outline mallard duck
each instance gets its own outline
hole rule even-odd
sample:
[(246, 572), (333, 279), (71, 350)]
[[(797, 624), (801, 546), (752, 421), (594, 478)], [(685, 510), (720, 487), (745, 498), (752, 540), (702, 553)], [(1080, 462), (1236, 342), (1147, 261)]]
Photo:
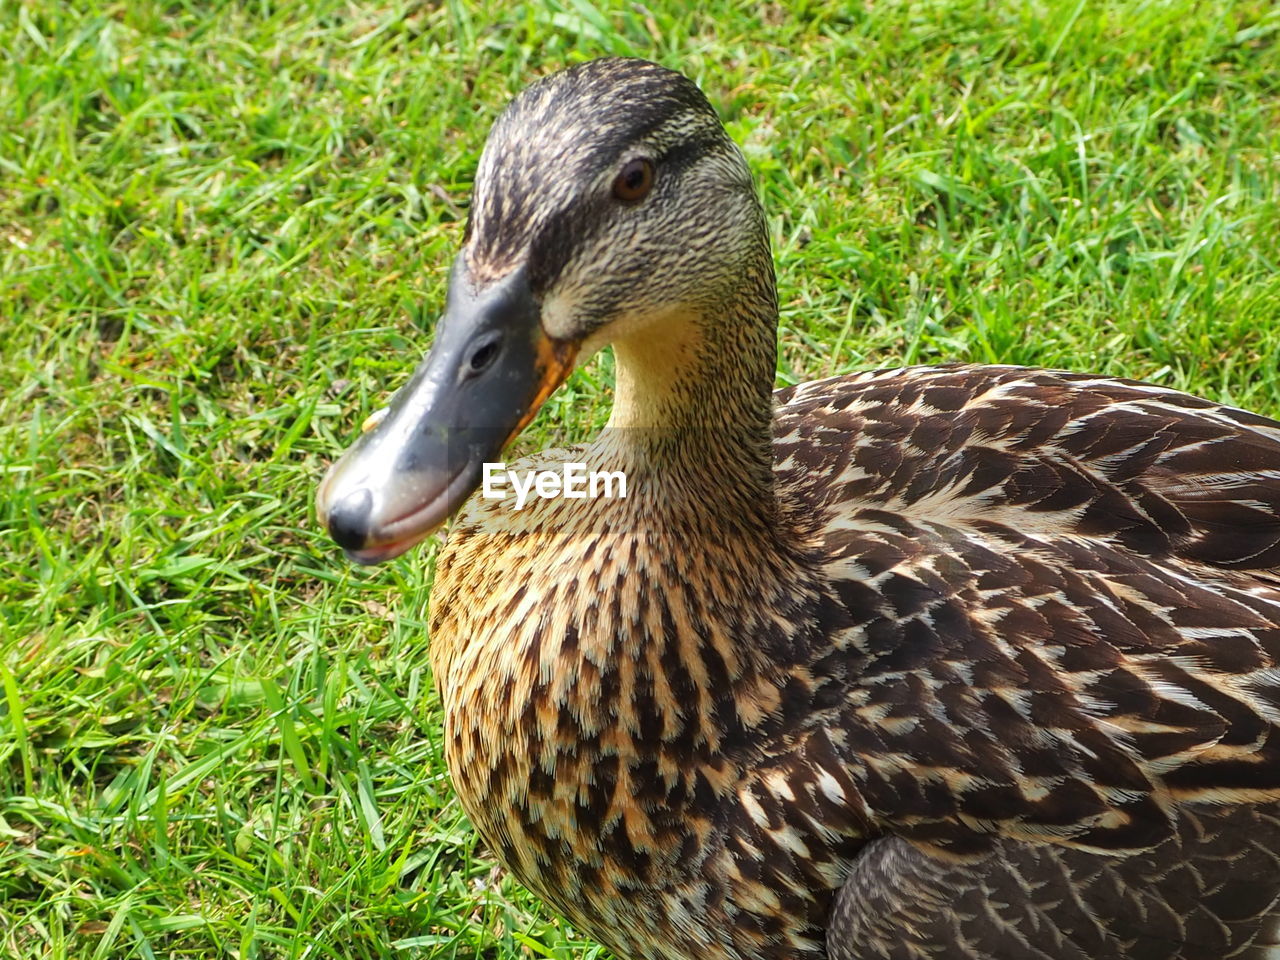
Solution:
[[(682, 75), (641, 60), (606, 58), (537, 80), (496, 121), (478, 166), (468, 224), (430, 353), (390, 407), (330, 470), (317, 497), (321, 520), (352, 559), (369, 564), (403, 553), (459, 511), (438, 561), (430, 621), (434, 678), (444, 707), (446, 757), (462, 804), (497, 859), (564, 916), (626, 960), (965, 958), (1139, 960), (1279, 957), (1280, 869), (1280, 423), (1146, 383), (1001, 366), (935, 366), (857, 373), (773, 392), (778, 311), (766, 226), (745, 161), (701, 91)], [(544, 471), (572, 462), (627, 478), (625, 498), (473, 496), (504, 449), (575, 366), (608, 344), (617, 356), (613, 417), (595, 442), (509, 466)]]

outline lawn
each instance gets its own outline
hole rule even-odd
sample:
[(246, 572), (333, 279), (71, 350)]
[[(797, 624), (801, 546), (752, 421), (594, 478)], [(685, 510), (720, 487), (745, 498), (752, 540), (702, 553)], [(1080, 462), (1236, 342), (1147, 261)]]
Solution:
[[(494, 866), (453, 799), (442, 759), (425, 630), (432, 548), (371, 571), (350, 567), (313, 523), (312, 493), (326, 465), (406, 376), (429, 340), (486, 128), (515, 90), (556, 66), (603, 54), (638, 54), (684, 70), (705, 88), (760, 179), (780, 269), (782, 320), (779, 383), (880, 365), (951, 360), (1029, 364), (1137, 376), (1280, 416), (1280, 12), (1270, 0), (803, 2), (787, 5), (712, 0), (696, 18), (677, 3), (493, 3), (0, 0), (0, 835), (0, 956), (18, 958), (302, 958), (591, 956), (593, 948)], [(531, 447), (590, 433), (608, 413), (612, 367), (605, 356), (574, 376), (521, 442)]]

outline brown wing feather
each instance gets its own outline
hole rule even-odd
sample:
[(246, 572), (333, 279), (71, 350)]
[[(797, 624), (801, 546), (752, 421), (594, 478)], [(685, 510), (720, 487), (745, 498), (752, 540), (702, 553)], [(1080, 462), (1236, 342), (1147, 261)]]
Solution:
[[(944, 503), (947, 516), (983, 520), (1003, 517), (1056, 533), (1101, 539), (1148, 556), (1169, 556), (1238, 569), (1267, 570), (1280, 566), (1280, 423), (1162, 387), (1130, 381), (1007, 367), (946, 366), (877, 372), (808, 383), (779, 394), (779, 453), (803, 444), (801, 483), (827, 504), (882, 504), (919, 516)], [(847, 449), (834, 449), (821, 441), (840, 435), (852, 443)]]
[(1280, 799), (1280, 593), (1270, 569), (1280, 561), (1280, 425), (1151, 385), (1008, 368), (948, 367), (885, 372), (808, 384), (782, 395), (776, 444), (782, 488), (819, 515), (815, 529), (845, 623), (835, 642), (854, 651), (829, 679), (849, 691), (843, 703), (819, 719), (835, 732), (864, 801), (885, 829), (927, 846), (965, 854), (986, 848), (994, 835), (1108, 850), (1146, 850), (1170, 836), (1177, 804)]
[(826, 941), (831, 960), (925, 960), (975, 956), (991, 960), (1259, 960), (1274, 955), (1279, 891), (1273, 879), (1280, 869), (1280, 825), (1274, 808), (1235, 808), (1183, 816), (1173, 837), (1151, 852), (1125, 858), (1101, 857), (1063, 848), (1000, 842), (989, 857), (970, 863), (951, 863), (927, 856), (898, 838), (882, 838), (869, 846), (835, 901)]

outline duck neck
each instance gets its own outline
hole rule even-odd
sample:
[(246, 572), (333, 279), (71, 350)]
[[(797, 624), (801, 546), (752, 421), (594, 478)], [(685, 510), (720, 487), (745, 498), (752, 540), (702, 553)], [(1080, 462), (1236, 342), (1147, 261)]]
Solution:
[(678, 521), (687, 510), (705, 518), (709, 512), (734, 519), (733, 526), (765, 528), (772, 523), (774, 501), (771, 441), (772, 392), (776, 366), (777, 309), (771, 270), (732, 301), (716, 309), (675, 311), (614, 343), (617, 368), (615, 402), (609, 425), (600, 443), (650, 490), (642, 499), (650, 508), (675, 514)]

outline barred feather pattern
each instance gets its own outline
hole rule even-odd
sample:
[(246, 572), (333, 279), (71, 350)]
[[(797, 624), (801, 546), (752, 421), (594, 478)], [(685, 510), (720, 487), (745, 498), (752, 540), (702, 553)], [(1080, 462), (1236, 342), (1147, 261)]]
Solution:
[(1165, 960), (1247, 958), (1266, 960), (1280, 955), (1275, 922), (1275, 877), (1280, 868), (1274, 842), (1280, 827), (1275, 810), (1246, 806), (1211, 812), (1189, 809), (1180, 815), (1177, 835), (1151, 852), (1122, 858), (1094, 855), (1057, 846), (999, 842), (989, 858), (970, 864), (951, 863), (931, 857), (899, 838), (885, 838), (871, 844), (838, 895), (829, 927), (828, 942), (832, 960), (933, 960), (938, 957), (971, 960)]
[(775, 450), (784, 487), (816, 506), (833, 587), (857, 620), (850, 642), (860, 657), (848, 700), (832, 720), (861, 796), (884, 834), (857, 858), (827, 932), (832, 959), (929, 957), (1274, 958), (1280, 840), (1274, 805), (1280, 784), (1276, 720), (1280, 696), (1280, 584), (1274, 571), (1280, 558), (1280, 427), (1264, 418), (1149, 384), (1014, 368), (938, 367), (872, 373), (803, 385), (782, 395)]
[(446, 753), (464, 806), (500, 861), (582, 928), (627, 958), (1133, 958), (1211, 960), (1276, 956), (1280, 700), (1280, 520), (1280, 425), (1154, 385), (1003, 367), (931, 367), (869, 373), (808, 384), (778, 393), (773, 446), (777, 515), (752, 516), (750, 503), (723, 510), (700, 495), (695, 475), (650, 477), (604, 439), (572, 457), (665, 484), (660, 495), (582, 507), (544, 500), (514, 525), (493, 503), (473, 502), (451, 533), (432, 596), (433, 664), (446, 708)]
[(1171, 835), (1174, 803), (1262, 801), (1280, 796), (1280, 582), (1269, 569), (1280, 559), (1279, 427), (1261, 418), (1155, 387), (1079, 376), (996, 368), (937, 368), (808, 384), (786, 397), (776, 452), (788, 482), (830, 511), (822, 529), (830, 581), (848, 610), (861, 612), (849, 642), (862, 657), (840, 720), (851, 754), (872, 757), (859, 787), (872, 808), (891, 810), (898, 833), (961, 854), (992, 833), (1111, 851), (1142, 850)]

